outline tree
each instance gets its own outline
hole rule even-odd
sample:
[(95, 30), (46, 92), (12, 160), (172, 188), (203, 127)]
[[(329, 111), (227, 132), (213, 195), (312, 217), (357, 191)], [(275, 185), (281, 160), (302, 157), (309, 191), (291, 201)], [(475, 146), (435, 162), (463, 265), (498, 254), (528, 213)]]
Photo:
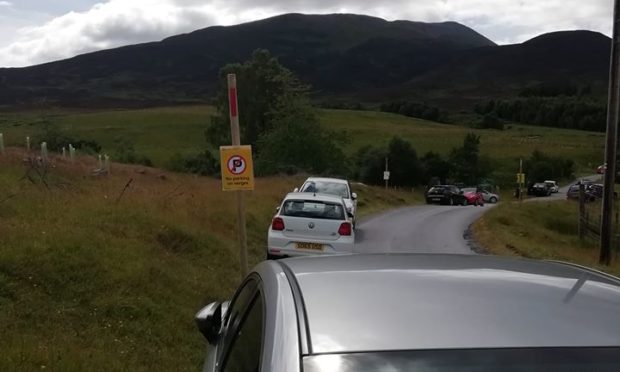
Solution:
[(457, 180), (470, 185), (476, 185), (480, 178), (484, 176), (485, 171), (480, 166), (480, 157), (479, 153), (480, 137), (472, 133), (468, 133), (465, 138), (462, 147), (452, 149), (449, 158), (450, 164), (452, 165), (453, 177)]
[(383, 172), (385, 169), (385, 159), (387, 154), (385, 149), (378, 148), (367, 145), (358, 150), (354, 158), (355, 160), (355, 170), (353, 173), (353, 178), (357, 179), (365, 183), (373, 185), (379, 185), (383, 183)]
[(423, 170), (423, 183), (429, 184), (431, 180), (436, 179), (441, 183), (445, 183), (449, 175), (451, 168), (450, 163), (444, 159), (442, 157), (440, 154), (430, 151), (425, 154), (421, 159), (421, 163)]
[(397, 136), (394, 136), (389, 143), (387, 153), (389, 161), (390, 183), (396, 186), (404, 186), (409, 187), (418, 185), (421, 183), (423, 176), (423, 171), (415, 150), (409, 142)]
[(321, 128), (314, 112), (306, 100), (296, 97), (287, 97), (282, 99), (274, 110), (277, 114), (271, 123), (272, 129), (262, 134), (258, 141), (257, 173), (263, 175), (282, 173), (295, 173), (299, 171), (336, 175), (344, 175), (347, 168), (339, 137)]
[(343, 175), (347, 173), (346, 160), (340, 143), (343, 137), (322, 128), (308, 98), (308, 87), (300, 83), (296, 77), (265, 50), (257, 50), (252, 54), (252, 59), (242, 64), (233, 64), (225, 66), (220, 72), (220, 85), (216, 99), (217, 115), (213, 116), (209, 127), (206, 132), (208, 142), (215, 146), (230, 143), (229, 126), (229, 109), (226, 78), (229, 73), (235, 73), (237, 77), (240, 129), (242, 143), (252, 145), (256, 156), (257, 174), (262, 175), (302, 171)]
[(261, 135), (269, 131), (273, 126), (273, 121), (278, 115), (278, 108), (284, 96), (288, 99), (306, 97), (309, 88), (301, 83), (292, 72), (284, 67), (266, 50), (259, 49), (254, 52), (250, 60), (242, 64), (229, 64), (220, 69), (219, 84), (215, 101), (217, 114), (211, 118), (211, 123), (206, 132), (207, 141), (215, 147), (230, 144), (229, 107), (227, 84), (227, 75), (231, 73), (236, 74), (237, 80), (241, 142), (253, 146), (258, 150), (258, 140)]

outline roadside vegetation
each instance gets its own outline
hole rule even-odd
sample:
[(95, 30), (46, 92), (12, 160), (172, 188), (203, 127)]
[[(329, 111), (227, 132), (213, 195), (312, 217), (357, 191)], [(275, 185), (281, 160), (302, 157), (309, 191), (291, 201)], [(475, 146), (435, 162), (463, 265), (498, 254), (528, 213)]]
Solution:
[[(7, 154), (0, 157), (0, 301), (1, 350), (0, 370), (108, 371), (115, 370), (194, 371), (200, 369), (205, 345), (193, 322), (194, 313), (210, 301), (228, 299), (240, 281), (235, 225), (234, 195), (220, 191), (220, 182), (216, 179), (168, 172), (148, 167), (112, 164), (110, 177), (92, 176), (97, 163), (90, 157), (77, 158), (75, 163), (54, 156), (53, 166), (45, 170), (23, 162), (25, 153), (7, 148)], [(257, 179), (256, 191), (247, 193), (247, 221), (250, 264), (254, 265), (265, 258), (266, 231), (276, 207), (284, 194), (303, 182), (304, 175), (290, 177), (271, 177)], [(359, 210), (362, 215), (418, 202), (422, 195), (353, 184), (360, 199)]]
[[(620, 276), (620, 260), (612, 259), (612, 265), (608, 267), (598, 265), (599, 251), (598, 242), (593, 240), (580, 240), (578, 236), (578, 203), (573, 201), (556, 201), (550, 202), (537, 201), (521, 203), (513, 202), (501, 204), (485, 213), (472, 227), (475, 240), (489, 253), (501, 255), (521, 256), (527, 258), (561, 260), (599, 269)], [(616, 246), (615, 257), (619, 253)]]

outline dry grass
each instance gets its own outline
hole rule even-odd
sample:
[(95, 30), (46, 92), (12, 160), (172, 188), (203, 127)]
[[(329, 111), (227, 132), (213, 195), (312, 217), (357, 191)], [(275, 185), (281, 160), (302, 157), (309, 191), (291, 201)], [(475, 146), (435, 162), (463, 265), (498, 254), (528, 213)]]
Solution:
[(599, 252), (597, 242), (590, 240), (581, 241), (577, 236), (578, 204), (571, 201), (553, 201), (555, 202), (503, 203), (492, 209), (476, 222), (473, 227), (475, 239), (492, 254), (521, 256), (538, 259), (551, 259), (571, 262), (605, 271), (620, 276), (620, 261), (617, 256), (617, 248), (612, 265), (608, 267), (598, 265)]
[[(178, 371), (199, 369), (204, 355), (203, 339), (194, 328), (193, 315), (203, 305), (213, 300), (229, 298), (240, 280), (235, 230), (234, 195), (220, 191), (220, 183), (216, 179), (171, 173), (152, 168), (113, 164), (110, 177), (96, 177), (91, 174), (96, 165), (95, 159), (80, 158), (73, 164), (55, 157), (44, 184), (36, 172), (25, 178), (24, 153), (10, 149), (0, 160), (0, 324), (2, 330), (0, 368), (4, 371), (41, 369), (62, 371), (103, 370), (139, 370)], [(301, 183), (303, 176), (258, 179), (256, 191), (247, 193), (247, 221), (250, 264), (254, 265), (263, 259), (267, 228), (275, 207), (285, 193)], [(362, 214), (413, 203), (420, 198), (414, 194), (377, 188), (357, 186)], [(130, 179), (134, 180), (119, 200), (122, 191)]]

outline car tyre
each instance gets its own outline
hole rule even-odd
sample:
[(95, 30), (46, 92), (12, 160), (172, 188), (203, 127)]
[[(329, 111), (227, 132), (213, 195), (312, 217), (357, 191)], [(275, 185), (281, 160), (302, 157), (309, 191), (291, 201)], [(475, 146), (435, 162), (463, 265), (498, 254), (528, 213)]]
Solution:
[(463, 199), (462, 203), (460, 204), (463, 206), (467, 206), (468, 202), (467, 199)]
[(282, 258), (281, 256), (275, 255), (268, 253), (267, 254), (267, 260), (276, 260)]
[(497, 198), (495, 197), (491, 197), (489, 201), (491, 202), (489, 203), (497, 203)]

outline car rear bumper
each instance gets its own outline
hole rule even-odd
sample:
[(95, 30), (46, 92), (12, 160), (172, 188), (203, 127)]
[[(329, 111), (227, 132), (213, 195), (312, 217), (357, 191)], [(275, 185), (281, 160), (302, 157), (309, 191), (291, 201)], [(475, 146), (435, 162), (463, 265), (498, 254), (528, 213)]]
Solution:
[[(270, 230), (268, 236), (268, 253), (272, 255), (281, 256), (299, 256), (324, 255), (348, 253), (352, 253), (355, 245), (355, 239), (354, 234), (350, 236), (341, 236), (335, 240), (328, 240), (305, 238), (293, 238), (284, 236), (281, 232)], [(321, 244), (322, 250), (308, 249), (298, 249), (296, 243), (304, 243)]]

